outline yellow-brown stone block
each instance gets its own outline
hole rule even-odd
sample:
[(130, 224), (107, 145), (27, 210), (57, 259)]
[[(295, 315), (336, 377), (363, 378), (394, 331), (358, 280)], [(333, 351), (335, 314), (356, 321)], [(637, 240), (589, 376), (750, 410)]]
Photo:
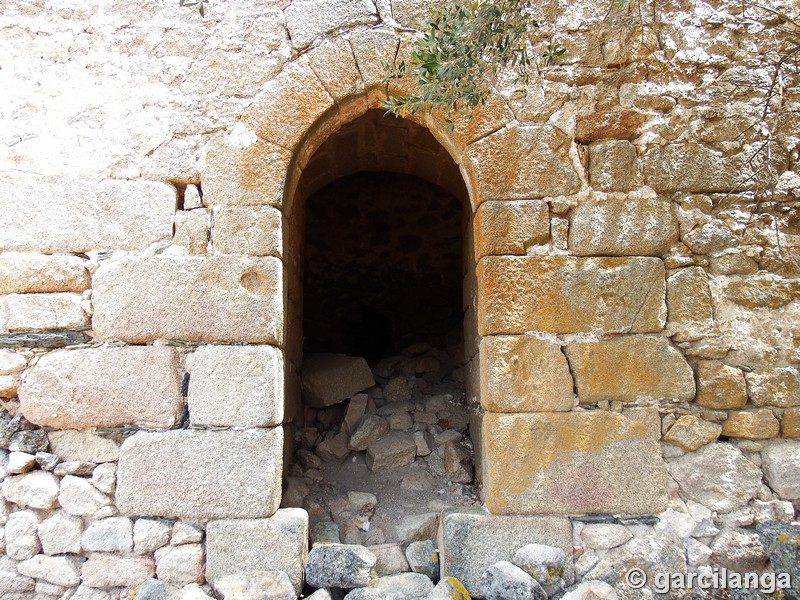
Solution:
[(718, 361), (703, 361), (698, 363), (697, 372), (698, 389), (697, 402), (700, 406), (717, 410), (724, 409), (736, 409), (745, 407), (747, 399), (747, 393), (744, 375), (740, 369), (726, 365)]
[(565, 356), (557, 344), (530, 336), (490, 336), (482, 339), (480, 344), (481, 388), (481, 405), (486, 411), (505, 412), (570, 411), (573, 405), (573, 382)]
[(546, 202), (539, 200), (521, 200), (517, 201), (488, 201), (481, 204), (475, 215), (475, 256), (476, 260), (488, 255), (525, 255), (527, 246), (546, 243), (550, 234), (549, 210)]
[(693, 371), (680, 352), (672, 346), (667, 337), (647, 335), (623, 336), (608, 341), (571, 343), (567, 346), (566, 353), (574, 374), (580, 403), (619, 400), (625, 402), (634, 402), (638, 400), (665, 399), (691, 400), (695, 396), (695, 386)]
[(688, 452), (692, 452), (705, 445), (717, 439), (722, 431), (722, 426), (716, 423), (709, 422), (692, 415), (683, 415), (677, 421), (669, 430), (664, 437), (664, 440)]
[(730, 413), (727, 420), (723, 424), (723, 428), (722, 435), (729, 437), (758, 440), (778, 437), (780, 432), (780, 424), (770, 409), (760, 409), (750, 411), (738, 411)]
[(800, 407), (795, 407), (791, 408), (788, 408), (784, 411), (782, 419), (782, 436), (788, 438), (800, 438)]
[(606, 513), (650, 514), (662, 511), (666, 503), (666, 471), (660, 448), (660, 420), (656, 411), (651, 409), (638, 409), (619, 413), (588, 411), (560, 413), (520, 414), (486, 413), (483, 418), (482, 443), (484, 450), (483, 475), (483, 498), (491, 513), (539, 514)]
[(268, 85), (252, 107), (243, 115), (242, 120), (245, 125), (254, 129), (260, 138), (290, 150), (294, 150), (302, 138), (325, 112), (333, 106), (333, 100), (309, 65), (303, 62), (297, 62), (289, 65), (274, 79)]
[(580, 189), (580, 180), (572, 164), (569, 154), (571, 139), (559, 129), (551, 126), (521, 126), (513, 123), (478, 141), (468, 147), (468, 154), (473, 163), (480, 186), (480, 201), (534, 198), (574, 194)]
[(756, 406), (794, 407), (800, 405), (800, 374), (794, 367), (786, 367), (746, 373), (745, 377), (750, 400)]
[(480, 335), (519, 334), (535, 330), (559, 333), (598, 332), (603, 333), (643, 333), (661, 331), (666, 318), (664, 266), (660, 259), (652, 257), (594, 258), (518, 256), (486, 256), (478, 263), (478, 310)]

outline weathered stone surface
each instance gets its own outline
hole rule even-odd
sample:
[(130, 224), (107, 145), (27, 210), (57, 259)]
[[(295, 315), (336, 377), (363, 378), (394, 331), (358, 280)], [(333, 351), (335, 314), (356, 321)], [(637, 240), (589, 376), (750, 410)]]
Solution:
[(664, 266), (660, 259), (646, 257), (624, 258), (576, 258), (563, 256), (543, 257), (484, 257), (478, 265), (478, 305), (479, 333), (483, 335), (524, 333), (533, 330), (561, 333), (574, 333), (594, 331), (606, 333), (633, 333), (659, 331), (663, 327), (666, 315)]
[[(718, 252), (726, 249), (736, 244), (737, 240), (736, 236), (724, 222), (714, 220), (698, 226), (682, 236), (682, 240), (687, 247), (693, 252), (697, 254), (708, 254)], [(735, 286), (732, 291), (735, 295)]]
[(647, 119), (646, 115), (634, 110), (620, 110), (611, 112), (593, 112), (577, 119), (575, 137), (578, 142), (585, 144), (604, 139), (618, 139), (622, 140), (631, 139), (636, 136), (638, 129)]
[(91, 555), (83, 565), (80, 574), (82, 583), (88, 587), (97, 588), (124, 587), (135, 587), (147, 579), (152, 578), (155, 574), (154, 558), (148, 557), (129, 557), (112, 554), (97, 553)]
[(82, 344), (89, 340), (88, 336), (78, 331), (60, 330), (45, 330), (47, 331), (30, 332), (7, 334), (0, 335), (0, 348), (45, 348), (49, 349), (66, 347), (66, 346)]
[(90, 285), (89, 275), (85, 267), (85, 261), (79, 257), (66, 255), (47, 255), (28, 253), (4, 252), (0, 254), (0, 294), (50, 292), (79, 292), (87, 289)]
[(178, 521), (173, 527), (170, 539), (170, 544), (175, 546), (192, 543), (198, 543), (202, 541), (203, 537), (203, 529), (198, 525), (183, 521)]
[(434, 543), (431, 539), (423, 541), (416, 541), (409, 544), (405, 551), (405, 557), (411, 570), (416, 573), (421, 573), (433, 580), (439, 579), (439, 559), (438, 552)]
[(79, 516), (90, 516), (103, 507), (111, 504), (109, 497), (99, 491), (86, 479), (70, 475), (66, 475), (62, 480), (60, 490), (58, 496), (58, 501), (65, 511), (72, 515)]
[(426, 575), (415, 573), (401, 573), (380, 578), (368, 587), (359, 587), (350, 592), (345, 596), (345, 600), (403, 600), (421, 598), (427, 599), (429, 594), (434, 588), (432, 581)]
[(56, 454), (64, 461), (79, 461), (97, 463), (115, 462), (119, 456), (119, 449), (117, 443), (110, 439), (102, 437), (90, 431), (63, 430), (65, 431), (51, 431), (48, 436), (52, 453)]
[(17, 567), (20, 574), (42, 580), (52, 584), (66, 587), (77, 586), (81, 581), (80, 576), (82, 557), (52, 556), (37, 555), (20, 563)]
[(573, 405), (573, 381), (566, 358), (557, 344), (531, 336), (488, 336), (480, 341), (481, 393), (481, 405), (486, 411), (505, 412), (569, 411)]
[(352, 397), (348, 403), (344, 417), (342, 421), (342, 431), (350, 436), (357, 430), (358, 426), (365, 414), (369, 399), (368, 394), (357, 394)]
[(640, 187), (643, 182), (641, 167), (635, 145), (625, 140), (609, 140), (594, 143), (589, 146), (589, 176), (592, 187), (604, 191), (629, 191)]
[(748, 394), (752, 403), (756, 406), (766, 406), (787, 407), (800, 406), (800, 374), (794, 367), (786, 367), (761, 371), (750, 372), (745, 375)]
[(712, 301), (705, 270), (701, 267), (687, 267), (670, 276), (667, 281), (668, 328), (675, 341), (699, 339), (712, 328), (713, 322)]
[(604, 581), (590, 580), (581, 583), (573, 588), (560, 599), (562, 600), (618, 600), (618, 596), (613, 587)]
[(629, 529), (622, 525), (607, 523), (596, 523), (587, 525), (580, 530), (580, 538), (584, 545), (591, 549), (610, 549), (621, 545), (630, 540), (632, 535)]
[[(228, 520), (211, 521), (206, 528), (206, 579), (213, 584), (224, 577), (242, 572), (276, 569), (287, 572), (297, 595), (303, 588), (303, 567), (308, 551), (308, 515), (302, 508), (279, 509), (271, 518), (264, 519)], [(248, 544), (242, 544), (242, 540), (248, 540)]]
[(283, 247), (282, 234), (282, 215), (278, 209), (268, 206), (260, 207), (220, 207), (214, 211), (214, 226), (212, 232), (212, 242), (214, 252), (224, 254), (244, 254), (254, 256), (281, 256)]
[(8, 570), (0, 570), (0, 592), (4, 593), (13, 598), (13, 594), (21, 594), (27, 592), (34, 592), (36, 581), (33, 579)]
[(764, 569), (769, 558), (759, 538), (758, 534), (735, 531), (723, 531), (715, 540), (712, 546), (712, 561), (717, 564), (728, 569), (741, 573), (760, 571)]
[(0, 250), (38, 251), (48, 253), (71, 252), (86, 252), (92, 250), (143, 250), (154, 242), (171, 238), (177, 191), (173, 186), (158, 182), (111, 180), (100, 181), (81, 180), (70, 177), (18, 179), (5, 176), (0, 179)]
[(46, 510), (54, 507), (59, 491), (59, 480), (51, 474), (41, 471), (37, 471), (32, 473), (6, 478), (2, 484), (3, 495), (7, 501), (22, 506), (27, 506), (32, 508)]
[(173, 239), (173, 244), (178, 247), (182, 248), (186, 253), (196, 255), (206, 254), (209, 242), (211, 222), (211, 212), (205, 208), (198, 210), (193, 210), (179, 211), (175, 217), (175, 233)]
[[(561, 548), (571, 556), (572, 542), (572, 529), (568, 519), (556, 517), (508, 516), (491, 515), (481, 510), (445, 513), (439, 541), (442, 578), (455, 578), (475, 597), (482, 597), (481, 575), (491, 566), (500, 561), (510, 561), (517, 550), (528, 543), (541, 543)], [(451, 581), (451, 585), (458, 589), (458, 585)]]
[(113, 552), (130, 553), (133, 548), (133, 526), (131, 520), (126, 517), (112, 517), (91, 522), (83, 535), (81, 541), (81, 546), (83, 550), (91, 552)]
[(37, 527), (39, 523), (39, 517), (34, 511), (22, 510), (10, 514), (4, 528), (5, 534), (5, 552), (8, 557), (14, 560), (26, 560), (37, 554), (40, 549), (40, 541), (37, 534)]
[[(800, 537), (797, 525), (790, 525), (769, 522), (758, 525), (756, 529), (761, 538), (762, 544), (770, 558), (771, 567), (778, 573), (789, 573), (791, 580), (791, 589), (795, 597), (800, 596), (800, 566), (797, 559), (800, 548)], [(791, 595), (787, 590), (786, 594)]]
[(747, 401), (747, 393), (744, 375), (741, 370), (724, 364), (718, 361), (702, 361), (698, 363), (697, 370), (698, 389), (697, 402), (700, 406), (713, 409), (732, 409), (743, 408)]
[(284, 178), (292, 156), (291, 152), (274, 144), (259, 140), (251, 132), (251, 138), (244, 143), (229, 138), (217, 138), (213, 140), (207, 153), (202, 177), (203, 201), (206, 206), (264, 205), (282, 206), (284, 190)]
[(722, 432), (723, 429), (721, 425), (701, 419), (693, 415), (682, 415), (675, 423), (664, 436), (664, 440), (677, 446), (688, 452), (692, 452), (705, 445), (716, 440)]
[(227, 576), (217, 581), (214, 587), (224, 600), (296, 600), (297, 595), (287, 574), (282, 571), (269, 570), (271, 571), (259, 571)]
[(340, 432), (331, 438), (323, 441), (317, 446), (316, 451), (317, 455), (322, 459), (326, 461), (342, 462), (348, 456), (350, 451), (348, 447), (348, 436), (344, 432)]
[(736, 438), (752, 439), (756, 440), (773, 438), (779, 436), (780, 428), (780, 423), (775, 417), (772, 411), (768, 409), (757, 409), (759, 410), (741, 411), (734, 411), (729, 413), (728, 418), (724, 421), (722, 435), (729, 437)]
[(727, 512), (745, 504), (757, 495), (761, 484), (761, 472), (758, 467), (744, 457), (741, 451), (729, 444), (711, 443), (692, 453), (688, 453), (670, 462), (668, 466), (670, 473), (687, 497), (715, 511)]
[[(396, 574), (402, 572), (407, 572), (411, 569), (401, 544), (395, 543), (369, 546), (368, 549), (375, 555), (376, 559), (375, 571), (379, 577)], [(328, 543), (341, 543), (338, 539)]]
[(89, 319), (81, 305), (81, 294), (68, 292), (28, 294), (10, 294), (0, 297), (0, 331), (14, 331), (60, 329), (82, 329), (88, 327)]
[(162, 520), (141, 518), (136, 520), (133, 531), (134, 551), (137, 554), (148, 554), (169, 543), (171, 535), (171, 523)]
[(412, 436), (405, 432), (394, 431), (387, 434), (367, 448), (366, 462), (371, 471), (376, 471), (404, 466), (413, 463), (416, 457), (416, 444)]
[(308, 353), (304, 355), (302, 373), (303, 399), (311, 407), (324, 407), (337, 404), (374, 385), (375, 381), (367, 363), (363, 358), (346, 356), (342, 354), (314, 353)]
[(7, 375), (19, 373), (27, 367), (28, 363), (28, 359), (23, 354), (4, 349), (0, 349), (0, 375)]
[(503, 200), (526, 199), (572, 194), (578, 191), (580, 182), (569, 157), (570, 138), (560, 130), (551, 126), (521, 126), (513, 123), (488, 136), (481, 139), (469, 146), (468, 153), (472, 161), (478, 182), (480, 200)]
[(623, 336), (606, 341), (594, 342), (574, 342), (566, 346), (566, 354), (575, 378), (579, 400), (583, 403), (618, 400), (628, 402), (647, 399), (671, 399), (690, 400), (694, 398), (695, 388), (693, 372), (681, 353), (670, 344), (667, 337), (645, 336)]
[(186, 585), (190, 583), (201, 583), (205, 582), (204, 571), (204, 553), (202, 544), (185, 544), (178, 546), (169, 546), (161, 548), (155, 552), (156, 566), (156, 572), (159, 579), (174, 585)]
[(267, 427), (277, 425), (283, 421), (284, 366), (282, 350), (269, 346), (209, 346), (199, 347), (194, 354), (188, 391), (188, 403), (191, 424), (198, 425), (233, 426), (240, 427)]
[(315, 546), (308, 555), (305, 566), (305, 575), (307, 583), (313, 587), (322, 588), (334, 587), (347, 589), (366, 586), (372, 583), (375, 578), (376, 557), (366, 547), (355, 545), (333, 544)]
[(483, 498), (490, 511), (497, 513), (615, 513), (646, 514), (662, 510), (666, 501), (666, 476), (660, 448), (660, 420), (654, 410), (642, 409), (619, 414), (596, 411), (532, 414), (504, 414), (488, 413), (483, 417), (481, 446), (484, 450), (483, 463)]
[(569, 247), (573, 254), (580, 256), (604, 255), (609, 256), (662, 256), (678, 241), (678, 225), (671, 203), (656, 199), (637, 199), (635, 200), (594, 200), (580, 203), (571, 213), (569, 236)]
[(281, 427), (269, 430), (221, 431), (171, 431), (160, 433), (138, 433), (124, 441), (120, 454), (116, 500), (119, 510), (124, 514), (152, 516), (170, 516), (191, 519), (240, 518), (270, 516), (278, 509), (281, 489), (283, 434)]
[(716, 151), (696, 143), (674, 143), (652, 148), (644, 156), (644, 170), (646, 183), (661, 193), (680, 191), (700, 193), (738, 191), (748, 184), (750, 171), (746, 163), (746, 158), (741, 155), (727, 157)]
[(782, 421), (782, 436), (788, 438), (796, 438), (800, 437), (800, 407), (792, 407), (784, 410)]
[(375, 443), (390, 431), (390, 427), (387, 420), (377, 415), (366, 415), (362, 420), (358, 427), (348, 441), (347, 446), (350, 450), (359, 451), (363, 451)]
[(307, 55), (311, 66), (327, 91), (337, 102), (354, 95), (363, 89), (363, 82), (353, 54), (353, 49), (347, 39), (343, 37), (336, 37), (322, 41), (322, 43), (308, 50)]
[(474, 225), (475, 233), (475, 260), (488, 255), (506, 255), (511, 254), (524, 255), (529, 246), (546, 243), (550, 235), (550, 223), (547, 203), (541, 200), (520, 200), (516, 201), (488, 201), (481, 204), (476, 212)]
[[(287, 149), (294, 150), (301, 140), (324, 113), (333, 106), (333, 101), (307, 62), (299, 61), (289, 65), (276, 77), (265, 86), (255, 102), (242, 117), (242, 121), (245, 125), (254, 129), (259, 138)], [(307, 0), (294, 6), (304, 5), (312, 8), (319, 13), (317, 5)], [(279, 173), (282, 179), (285, 175), (284, 171)], [(354, 7), (358, 3), (351, 3)]]
[(445, 475), (449, 481), (459, 483), (470, 483), (473, 479), (473, 473), (472, 452), (461, 444), (456, 442), (449, 442), (444, 445), (443, 457), (445, 470)]
[(534, 579), (550, 597), (571, 585), (575, 579), (572, 561), (563, 548), (541, 544), (527, 544), (516, 551), (511, 562)]
[(437, 584), (429, 596), (427, 600), (471, 600), (470, 594), (459, 580), (452, 576), (448, 576), (442, 578)]
[(787, 441), (768, 442), (762, 453), (763, 468), (766, 481), (770, 486), (780, 497), (790, 500), (800, 499), (800, 472), (797, 467), (800, 462), (800, 441)]
[(356, 2), (347, 2), (343, 0), (325, 0), (321, 2), (314, 2), (310, 0), (303, 0), (291, 4), (284, 12), (292, 41), (292, 45), (296, 48), (302, 48), (307, 46), (319, 36), (337, 29), (373, 23), (377, 20), (374, 4), (366, 0), (360, 0)]
[(93, 348), (56, 351), (43, 356), (28, 374), (19, 391), (22, 414), (33, 423), (59, 428), (75, 428), (110, 427), (133, 424), (148, 428), (166, 428), (175, 424), (183, 410), (179, 354), (174, 348), (151, 346), (145, 347)]
[(81, 540), (83, 532), (82, 520), (63, 511), (59, 511), (40, 523), (37, 529), (43, 552), (48, 555), (53, 555), (71, 553), (76, 554), (81, 552)]
[[(727, 300), (746, 308), (767, 308), (776, 309), (784, 306), (795, 300), (800, 298), (800, 281), (793, 279), (787, 279), (771, 274), (759, 274), (751, 277), (732, 279), (724, 290), (724, 295)], [(729, 246), (735, 243), (735, 239), (727, 241)]]
[(239, 342), (283, 344), (283, 275), (281, 262), (275, 257), (250, 258), (233, 256), (200, 257), (155, 255), (147, 257), (128, 257), (100, 267), (93, 280), (94, 330), (97, 337), (104, 340), (119, 339), (134, 343), (142, 343), (161, 338), (214, 342)]
[(515, 565), (507, 561), (499, 561), (487, 569), (482, 575), (481, 580), (483, 595), (488, 600), (545, 600), (547, 595), (537, 581), (527, 573)]
[(408, 515), (402, 518), (396, 527), (397, 538), (403, 544), (408, 544), (414, 541), (422, 541), (435, 538), (439, 524), (439, 513), (424, 513), (416, 515)]
[[(384, 64), (391, 64), (395, 61), (398, 51), (400, 40), (396, 32), (390, 28), (373, 27), (368, 29), (358, 29), (350, 33), (348, 38), (357, 66), (365, 87), (369, 87), (381, 84), (385, 75)], [(326, 85), (330, 75), (324, 73), (321, 78)]]

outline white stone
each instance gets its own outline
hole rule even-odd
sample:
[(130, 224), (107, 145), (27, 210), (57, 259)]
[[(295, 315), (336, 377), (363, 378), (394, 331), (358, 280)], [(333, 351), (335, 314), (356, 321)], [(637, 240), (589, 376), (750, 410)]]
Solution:
[(37, 555), (19, 564), (17, 568), (21, 574), (43, 580), (53, 584), (67, 587), (76, 586), (80, 583), (80, 568), (83, 558), (79, 557)]
[(762, 452), (763, 469), (767, 483), (782, 499), (793, 500), (800, 499), (800, 456), (800, 441), (781, 440), (768, 442)]
[(81, 329), (89, 326), (89, 318), (82, 306), (82, 294), (64, 292), (58, 293), (24, 294), (10, 294), (0, 297), (0, 331), (19, 331), (57, 329)]
[(280, 424), (283, 419), (284, 389), (284, 367), (282, 350), (269, 346), (209, 346), (201, 346), (194, 354), (188, 393), (188, 402), (191, 423), (197, 425), (206, 425), (248, 427), (267, 427)]
[(32, 470), (36, 462), (35, 456), (26, 452), (13, 451), (9, 453), (6, 469), (9, 474), (17, 474), (26, 473)]
[(156, 433), (139, 432), (126, 440), (122, 445), (118, 467), (116, 500), (120, 513), (145, 516), (167, 516), (198, 520), (217, 518), (246, 518), (272, 515), (280, 504), (283, 448), (283, 430), (279, 427), (273, 429), (213, 431), (179, 430)]
[(112, 517), (92, 522), (83, 534), (81, 542), (81, 548), (86, 551), (93, 552), (115, 552), (130, 553), (133, 548), (133, 527), (130, 519), (126, 517)]
[(168, 522), (156, 519), (139, 518), (135, 523), (133, 532), (134, 542), (134, 552), (137, 554), (149, 554), (169, 543), (170, 538), (171, 526)]
[(202, 583), (204, 579), (204, 559), (203, 546), (199, 544), (186, 544), (179, 546), (171, 546), (163, 547), (155, 552), (157, 575), (159, 579), (171, 584), (184, 585), (191, 583)]
[(24, 369), (27, 365), (27, 360), (25, 356), (7, 349), (0, 349), (0, 375), (6, 375), (18, 373)]
[(44, 554), (52, 555), (81, 552), (81, 538), (83, 534), (83, 527), (82, 520), (63, 511), (59, 511), (38, 524), (38, 534)]
[(103, 553), (97, 553), (91, 555), (83, 565), (81, 572), (81, 580), (84, 585), (95, 588), (126, 587), (136, 587), (145, 580), (153, 577), (155, 573), (153, 557), (132, 557)]
[(0, 593), (7, 594), (14, 599), (14, 595), (33, 591), (35, 587), (35, 581), (32, 579), (8, 570), (0, 569)]
[(69, 600), (111, 600), (111, 596), (107, 591), (92, 588), (85, 585), (81, 585), (72, 596)]
[(346, 0), (300, 0), (292, 3), (284, 12), (293, 47), (302, 48), (307, 46), (318, 37), (333, 30), (357, 25), (374, 23), (377, 19), (375, 6), (367, 0), (350, 1)]
[(0, 250), (37, 251), (47, 253), (70, 252), (86, 252), (92, 250), (143, 250), (155, 242), (171, 238), (177, 191), (173, 186), (158, 182), (111, 180), (100, 181), (82, 180), (67, 176), (49, 178), (9, 176), (0, 176)]
[[(102, 437), (90, 431), (63, 430), (49, 432), (50, 450), (53, 454), (57, 454), (63, 461), (77, 461), (99, 463), (112, 462), (118, 460), (119, 450), (117, 443), (110, 439)], [(136, 359), (132, 355), (130, 359)]]
[(213, 600), (213, 598), (207, 594), (196, 582), (183, 587), (176, 593), (175, 600)]
[(99, 491), (86, 479), (69, 475), (63, 478), (61, 484), (61, 489), (58, 496), (58, 500), (62, 507), (69, 513), (76, 516), (87, 516), (91, 515), (101, 508), (111, 503), (109, 497)]
[(712, 552), (711, 548), (695, 539), (690, 537), (684, 539), (684, 543), (688, 564), (691, 566), (695, 566), (706, 565), (710, 563)]
[(101, 492), (107, 494), (112, 494), (114, 491), (116, 483), (116, 464), (112, 463), (105, 463), (97, 466), (92, 473), (90, 480), (93, 485)]
[(615, 524), (598, 523), (586, 525), (580, 532), (580, 538), (584, 545), (592, 549), (608, 549), (616, 547), (630, 540), (632, 536), (631, 532), (623, 525)]
[[(184, 400), (181, 394), (181, 379), (179, 355), (175, 348), (153, 346), (88, 348), (55, 351), (47, 354), (29, 371), (19, 391), (22, 414), (31, 422), (60, 429), (84, 429), (96, 427), (112, 427), (133, 424), (146, 428), (165, 428), (173, 426), (183, 412)], [(72, 454), (89, 454), (89, 448), (77, 449), (82, 446), (102, 446), (110, 456), (114, 454), (108, 444), (103, 444), (89, 437), (75, 438), (73, 433), (56, 440), (70, 448)]]
[(613, 587), (606, 582), (593, 580), (591, 581), (584, 581), (562, 596), (561, 600), (618, 600), (618, 596)]
[(43, 510), (53, 508), (59, 493), (59, 479), (50, 473), (41, 471), (36, 471), (28, 474), (5, 478), (2, 485), (3, 494), (8, 501), (14, 504)]
[(179, 521), (173, 527), (170, 542), (171, 545), (176, 546), (184, 544), (195, 543), (201, 542), (203, 538), (203, 530), (189, 522)]
[(39, 523), (39, 517), (32, 511), (25, 510), (12, 513), (9, 517), (5, 527), (6, 549), (6, 554), (11, 558), (15, 560), (25, 560), (31, 558), (39, 552), (40, 548), (40, 543), (37, 533), (37, 527)]

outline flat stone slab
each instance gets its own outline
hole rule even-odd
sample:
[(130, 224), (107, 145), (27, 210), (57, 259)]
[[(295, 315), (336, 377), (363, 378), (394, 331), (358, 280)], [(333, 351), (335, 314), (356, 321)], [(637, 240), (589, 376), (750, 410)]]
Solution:
[(500, 561), (511, 561), (517, 551), (526, 544), (537, 543), (562, 548), (568, 557), (572, 557), (572, 526), (566, 517), (511, 516), (493, 515), (479, 509), (464, 511), (445, 512), (439, 532), (439, 544), (442, 579), (450, 576), (459, 580), (474, 598), (483, 598), (481, 576), (485, 570)]
[(213, 585), (223, 578), (251, 572), (275, 570), (287, 572), (297, 595), (302, 591), (304, 575), (304, 563), (308, 552), (309, 520), (305, 510), (298, 508), (279, 509), (271, 518), (256, 519), (217, 520), (209, 522), (206, 529), (206, 579)]
[(656, 257), (593, 258), (518, 256), (487, 256), (478, 263), (478, 325), (480, 335), (519, 334), (534, 331), (561, 333), (635, 333), (658, 332), (664, 327), (666, 316), (665, 292), (666, 288), (664, 263)]
[(360, 357), (352, 357), (341, 354), (323, 353), (309, 353), (304, 356), (302, 371), (302, 383), (303, 399), (309, 406), (322, 408), (340, 403), (358, 393), (375, 385), (374, 377), (366, 361)]
[(653, 514), (663, 510), (666, 503), (666, 470), (660, 450), (660, 420), (655, 409), (633, 409), (620, 414), (600, 411), (530, 414), (484, 414), (482, 427), (483, 467), (483, 499), (490, 511), (497, 514), (567, 514), (600, 513)]
[(211, 342), (244, 342), (283, 345), (283, 274), (280, 260), (273, 257), (214, 256), (209, 257), (158, 255), (145, 257), (129, 257), (100, 267), (93, 280), (94, 330), (97, 338), (104, 340), (122, 340), (134, 343), (143, 343), (161, 338)]
[(121, 447), (117, 478), (116, 500), (120, 512), (127, 515), (177, 517), (189, 520), (268, 517), (275, 513), (280, 503), (283, 450), (283, 430), (279, 427), (273, 429), (212, 431), (178, 430), (156, 433), (138, 433), (126, 440)]
[(44, 355), (28, 373), (19, 390), (20, 407), (23, 414), (32, 423), (62, 429), (84, 429), (98, 427), (111, 427), (134, 424), (144, 428), (168, 428), (176, 424), (183, 412), (184, 400), (181, 394), (181, 377), (179, 352), (174, 348), (160, 346), (84, 348), (72, 350), (58, 350)]
[(282, 350), (271, 346), (208, 346), (199, 347), (192, 356), (188, 394), (188, 403), (191, 423), (195, 425), (250, 427), (265, 427), (279, 425), (283, 420), (284, 388), (284, 364)]

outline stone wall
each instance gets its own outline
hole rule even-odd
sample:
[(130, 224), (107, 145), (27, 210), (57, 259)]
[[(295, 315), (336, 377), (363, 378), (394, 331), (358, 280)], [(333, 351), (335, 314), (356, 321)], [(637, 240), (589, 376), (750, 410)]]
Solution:
[[(305, 199), (333, 179), (364, 168), (397, 170), (436, 182), (469, 206), (464, 242), (464, 328), (473, 429), (484, 500), (491, 513), (663, 515), (666, 510), (713, 520), (716, 528), (689, 532), (707, 549), (765, 517), (791, 521), (800, 493), (796, 464), (800, 450), (800, 313), (796, 81), (783, 89), (784, 116), (775, 122), (769, 156), (777, 178), (763, 201), (760, 116), (770, 74), (765, 60), (779, 43), (776, 28), (746, 19), (735, 2), (685, 2), (639, 12), (635, 3), (551, 2), (541, 5), (543, 49), (551, 38), (568, 52), (525, 88), (502, 75), (486, 106), (451, 129), (436, 115), (411, 115), (414, 127), (372, 117), (388, 94), (413, 90), (413, 80), (381, 84), (381, 62), (405, 55), (429, 1), (284, 0), (211, 4), (206, 18), (167, 2), (65, 2), (44, 6), (11, 1), (0, 16), (0, 87), (5, 90), (0, 178), (0, 429), (2, 474), (0, 590), (12, 597), (61, 597), (80, 584), (78, 600), (119, 597), (153, 574), (175, 586), (212, 581), (235, 568), (228, 547), (248, 528), (285, 531), (303, 561), (303, 515), (279, 512), (283, 456), (300, 414)], [(298, 593), (303, 563), (284, 565)], [(374, 121), (355, 133), (347, 127), (365, 114)], [(358, 157), (336, 163), (349, 146)], [(694, 545), (700, 564), (711, 557)]]

